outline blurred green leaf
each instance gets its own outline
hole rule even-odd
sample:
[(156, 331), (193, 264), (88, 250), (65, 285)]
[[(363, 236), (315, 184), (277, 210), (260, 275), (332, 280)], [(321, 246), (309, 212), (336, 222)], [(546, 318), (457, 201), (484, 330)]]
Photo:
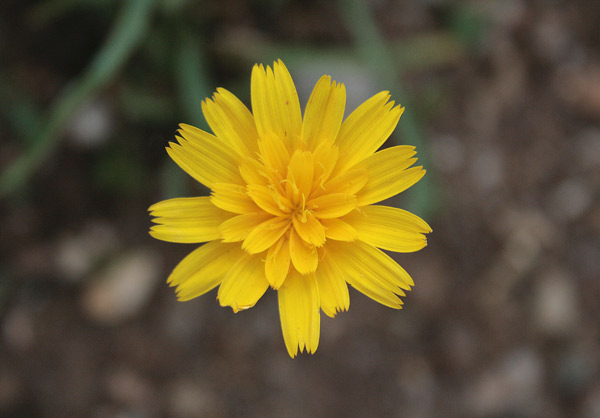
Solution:
[(48, 0), (34, 5), (28, 10), (27, 19), (28, 23), (37, 28), (41, 28), (77, 9), (92, 7), (96, 9), (108, 9), (113, 7), (117, 0)]
[(118, 103), (123, 114), (132, 119), (152, 123), (160, 123), (173, 120), (176, 116), (176, 110), (173, 106), (171, 97), (166, 94), (160, 94), (155, 92), (138, 89), (126, 85), (119, 90)]
[(202, 101), (206, 98), (212, 95), (213, 90), (212, 83), (209, 82), (207, 66), (205, 62), (202, 45), (194, 34), (187, 30), (183, 29), (181, 33), (181, 37), (175, 60), (176, 79), (179, 97), (189, 123), (206, 130), (208, 127), (202, 115)]
[[(338, 4), (340, 12), (353, 38), (357, 54), (363, 62), (367, 64), (380, 80), (382, 84), (389, 86), (392, 96), (404, 105), (406, 109), (397, 128), (403, 143), (414, 145), (419, 152), (419, 164), (430, 170), (428, 155), (422, 127), (411, 105), (411, 101), (402, 83), (402, 73), (389, 46), (379, 31), (373, 15), (364, 1), (358, 0), (340, 0)], [(407, 209), (426, 216), (435, 210), (437, 191), (431, 175), (424, 177), (419, 183), (418, 187), (413, 187), (404, 193), (407, 198)]]
[(486, 38), (491, 26), (489, 21), (482, 12), (473, 5), (467, 4), (461, 4), (453, 8), (452, 12), (450, 25), (454, 33), (456, 33), (460, 40), (471, 48), (478, 48)]
[(151, 14), (155, 0), (130, 0), (125, 3), (109, 37), (104, 45), (81, 78), (65, 88), (55, 102), (45, 125), (36, 136), (36, 142), (29, 147), (23, 156), (5, 170), (0, 177), (0, 197), (15, 190), (27, 181), (33, 172), (55, 146), (69, 120), (80, 105), (108, 83), (121, 67), (134, 50), (146, 32), (150, 22)]
[(31, 98), (25, 92), (18, 88), (17, 84), (2, 74), (0, 74), (0, 112), (3, 116), (5, 122), (18, 139), (22, 139), (24, 144), (28, 144), (36, 141), (36, 135), (41, 125), (41, 116), (39, 110)]

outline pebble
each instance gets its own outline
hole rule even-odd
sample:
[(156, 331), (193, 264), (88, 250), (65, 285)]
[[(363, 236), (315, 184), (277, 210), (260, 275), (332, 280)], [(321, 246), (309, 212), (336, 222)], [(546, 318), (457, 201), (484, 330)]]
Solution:
[(403, 410), (403, 415), (413, 417), (411, 418), (430, 417), (434, 413), (436, 400), (438, 389), (433, 371), (431, 365), (425, 357), (418, 355), (408, 355), (403, 358), (396, 380), (398, 387), (398, 392), (402, 400)]
[(90, 149), (100, 148), (108, 141), (114, 129), (114, 119), (113, 112), (109, 104), (106, 100), (93, 100), (85, 103), (80, 106), (78, 111), (71, 120), (67, 128), (67, 135), (71, 143), (80, 147)]
[(209, 386), (202, 382), (188, 379), (181, 379), (171, 384), (168, 395), (168, 406), (169, 416), (181, 418), (194, 418), (198, 417), (213, 418), (223, 417), (227, 416), (225, 408), (221, 400), (213, 390)]
[(129, 406), (138, 409), (151, 410), (151, 405), (155, 403), (156, 395), (155, 390), (151, 383), (137, 372), (127, 368), (111, 370), (108, 374), (105, 381), (107, 393), (112, 400), (120, 404)]
[(575, 279), (566, 271), (557, 268), (543, 274), (538, 282), (534, 294), (534, 315), (533, 315), (535, 327), (548, 336), (565, 336), (570, 335), (577, 330), (580, 318), (578, 292)]
[(536, 351), (528, 347), (522, 347), (506, 354), (496, 366), (485, 371), (471, 386), (467, 387), (464, 395), (465, 401), (465, 406), (469, 412), (469, 416), (485, 417), (500, 416), (538, 416), (544, 400), (541, 395), (544, 371), (542, 362)]
[(588, 128), (578, 135), (576, 139), (576, 149), (578, 161), (578, 165), (582, 166), (585, 169), (596, 169), (600, 168), (600, 128)]
[(470, 168), (471, 180), (478, 189), (483, 192), (488, 192), (494, 189), (505, 180), (505, 161), (500, 151), (492, 148), (486, 148), (474, 156)]
[(17, 305), (6, 314), (2, 323), (2, 333), (3, 339), (7, 346), (19, 351), (23, 351), (27, 350), (33, 346), (35, 342), (34, 320), (31, 312), (24, 307)]
[(82, 308), (88, 318), (98, 323), (106, 325), (115, 325), (125, 320), (135, 317), (148, 302), (154, 290), (160, 281), (162, 261), (153, 251), (143, 249), (131, 251), (112, 261), (105, 270), (101, 272), (95, 277), (91, 279), (82, 296)]
[(572, 43), (570, 36), (564, 25), (563, 16), (559, 13), (553, 11), (541, 15), (533, 27), (532, 34), (532, 42), (534, 46), (534, 53), (541, 57), (553, 62), (558, 63), (568, 52)]
[(568, 179), (561, 182), (553, 192), (551, 199), (551, 210), (557, 218), (567, 221), (575, 220), (580, 217), (583, 213), (589, 209), (592, 203), (592, 191), (587, 188), (583, 182)]
[(58, 269), (59, 277), (68, 282), (78, 282), (84, 279), (93, 269), (96, 265), (98, 261), (105, 257), (118, 246), (117, 232), (110, 223), (99, 221), (89, 221), (80, 231), (63, 236), (59, 238), (56, 244), (55, 257), (55, 263)]

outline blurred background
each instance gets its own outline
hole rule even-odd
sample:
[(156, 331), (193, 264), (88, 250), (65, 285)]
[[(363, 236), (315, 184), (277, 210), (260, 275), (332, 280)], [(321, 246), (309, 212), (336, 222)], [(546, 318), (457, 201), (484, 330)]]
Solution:
[[(405, 1), (228, 0), (214, 1), (170, 0), (4, 0), (0, 10), (0, 417), (336, 417), (600, 417), (600, 12), (600, 2), (555, 0)], [(408, 109), (387, 144), (415, 144), (428, 175), (392, 203), (423, 216), (434, 228), (427, 248), (417, 253), (394, 255), (417, 282), (402, 311), (389, 310), (351, 289), (351, 310), (332, 320), (323, 315), (318, 353), (290, 360), (281, 336), (275, 292), (269, 291), (255, 308), (236, 315), (218, 306), (215, 292), (182, 304), (164, 282), (170, 271), (194, 246), (151, 240), (147, 207), (160, 199), (207, 194), (169, 159), (164, 149), (181, 121), (206, 128), (199, 104), (221, 85), (249, 104), (250, 71), (255, 62), (269, 63), (282, 57), (296, 82), (303, 107), (317, 78), (328, 73), (348, 87), (348, 112), (377, 91), (387, 90)]]

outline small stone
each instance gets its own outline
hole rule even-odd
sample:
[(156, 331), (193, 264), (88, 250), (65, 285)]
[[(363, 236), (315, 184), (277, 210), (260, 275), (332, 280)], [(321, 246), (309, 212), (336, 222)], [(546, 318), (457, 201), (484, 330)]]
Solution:
[(76, 282), (80, 281), (92, 271), (98, 261), (116, 248), (118, 244), (117, 234), (113, 227), (109, 224), (104, 222), (95, 221), (84, 225), (80, 232), (60, 237), (56, 245), (55, 262), (61, 277), (70, 282)]
[(583, 183), (573, 180), (565, 180), (555, 189), (551, 201), (551, 208), (556, 217), (567, 221), (579, 218), (592, 204), (592, 191), (587, 188)]
[(96, 322), (107, 325), (114, 325), (136, 316), (149, 300), (159, 280), (161, 272), (161, 259), (151, 250), (136, 250), (128, 253), (115, 260), (103, 271), (96, 277), (92, 279), (83, 294), (82, 300), (83, 310), (90, 319)]
[(2, 325), (2, 330), (3, 338), (7, 346), (19, 351), (24, 351), (32, 347), (35, 341), (34, 322), (31, 312), (20, 306), (16, 306), (5, 316)]
[(600, 129), (596, 128), (591, 128), (582, 132), (576, 139), (576, 149), (578, 160), (578, 165), (582, 166), (585, 169), (596, 169), (600, 168)]
[(465, 404), (471, 416), (538, 416), (543, 399), (541, 395), (543, 376), (543, 364), (538, 354), (532, 348), (521, 348), (507, 354), (497, 366), (484, 372), (476, 382), (465, 390)]
[(571, 40), (568, 32), (564, 26), (564, 21), (563, 17), (560, 13), (552, 12), (542, 14), (533, 28), (532, 35), (532, 40), (535, 47), (533, 51), (541, 57), (554, 62), (557, 62), (567, 54), (571, 46)]
[(486, 192), (492, 190), (502, 183), (505, 177), (505, 163), (502, 155), (499, 150), (489, 148), (481, 151), (474, 157), (470, 168), (471, 178), (476, 187), (481, 191)]
[(106, 389), (111, 399), (121, 404), (132, 406), (143, 405), (149, 402), (154, 396), (153, 389), (149, 383), (141, 376), (133, 370), (127, 369), (112, 370), (107, 376), (106, 381)]
[(104, 100), (97, 100), (93, 101), (89, 101), (80, 106), (78, 112), (74, 115), (67, 128), (67, 134), (72, 143), (79, 146), (90, 149), (99, 148), (107, 142), (114, 128), (114, 118), (109, 104)]
[(210, 388), (205, 385), (195, 381), (183, 379), (173, 383), (170, 389), (168, 403), (169, 416), (184, 418), (193, 418), (198, 417), (215, 418), (227, 416), (224, 406), (216, 394)]
[(574, 278), (570, 276), (567, 272), (559, 269), (555, 269), (543, 275), (539, 281), (535, 291), (534, 302), (534, 319), (537, 329), (550, 336), (558, 336), (569, 335), (577, 329), (580, 315), (578, 308), (579, 302)]

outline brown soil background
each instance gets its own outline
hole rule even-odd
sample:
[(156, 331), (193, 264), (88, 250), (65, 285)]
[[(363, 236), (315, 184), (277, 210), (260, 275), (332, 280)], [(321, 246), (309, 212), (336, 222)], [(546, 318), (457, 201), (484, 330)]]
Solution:
[[(0, 202), (0, 416), (6, 417), (450, 417), (567, 417), (600, 418), (600, 30), (600, 2), (591, 1), (373, 1), (367, 3), (388, 45), (409, 47), (401, 80), (426, 143), (418, 151), (424, 157), (430, 183), (429, 203), (416, 209), (434, 228), (426, 250), (395, 256), (417, 283), (400, 312), (385, 308), (351, 289), (351, 309), (332, 320), (323, 315), (318, 353), (289, 359), (280, 332), (275, 292), (269, 291), (255, 308), (235, 315), (219, 306), (214, 293), (180, 304), (164, 282), (170, 270), (195, 246), (157, 242), (149, 237), (147, 207), (167, 195), (192, 196), (207, 192), (178, 173), (163, 150), (179, 122), (190, 121), (189, 110), (178, 99), (178, 86), (170, 74), (177, 61), (168, 44), (181, 25), (192, 29), (202, 44), (210, 90), (220, 85), (240, 95), (247, 104), (250, 66), (280, 51), (297, 83), (303, 106), (317, 77), (326, 72), (348, 86), (351, 109), (383, 86), (356, 55), (352, 63), (324, 53), (292, 54), (298, 44), (310, 51), (352, 51), (352, 38), (335, 3), (291, 1), (213, 2), (163, 2), (142, 45), (110, 83), (78, 109), (55, 147), (26, 184)], [(0, 83), (3, 96), (0, 121), (0, 168), (5, 169), (32, 145), (15, 130), (13, 121), (26, 117), (20, 100), (32, 100), (45, 118), (59, 92), (82, 73), (105, 38), (119, 9), (119, 2), (62, 9), (9, 0), (0, 4)], [(410, 207), (412, 190), (394, 204)], [(439, 44), (440, 34), (453, 40), (453, 49)], [(404, 143), (399, 129), (391, 141)]]

